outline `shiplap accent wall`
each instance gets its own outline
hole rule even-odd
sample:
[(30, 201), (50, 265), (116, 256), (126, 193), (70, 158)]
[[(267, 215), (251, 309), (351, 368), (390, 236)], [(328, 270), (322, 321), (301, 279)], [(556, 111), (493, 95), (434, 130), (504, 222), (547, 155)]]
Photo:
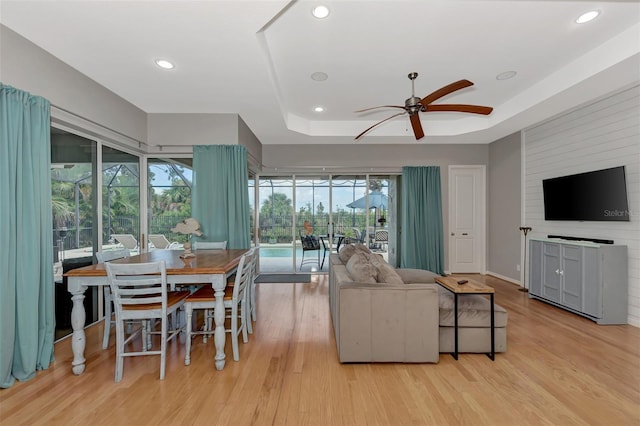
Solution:
[[(523, 204), (523, 223), (532, 227), (531, 236), (545, 236), (550, 234), (597, 238), (614, 240), (615, 244), (626, 245), (628, 249), (629, 302), (628, 322), (640, 328), (640, 84), (603, 98), (527, 129), (523, 130), (523, 177), (524, 185)], [(603, 222), (545, 221), (542, 187), (543, 179), (609, 168), (625, 165), (628, 197), (631, 217), (630, 222)]]

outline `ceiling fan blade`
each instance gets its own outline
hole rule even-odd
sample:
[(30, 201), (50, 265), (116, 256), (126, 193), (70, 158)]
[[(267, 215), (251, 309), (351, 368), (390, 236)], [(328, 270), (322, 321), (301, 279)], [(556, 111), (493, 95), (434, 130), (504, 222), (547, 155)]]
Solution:
[(380, 108), (398, 108), (405, 109), (405, 107), (404, 106), (394, 105), (381, 105), (383, 106), (378, 106), (364, 109), (353, 111), (357, 113), (361, 112), (364, 112)]
[(416, 113), (409, 116), (416, 140), (418, 140), (425, 136), (423, 131), (418, 113)]
[(425, 107), (429, 104), (440, 98), (458, 90), (471, 86), (475, 84), (470, 81), (465, 79), (464, 80), (460, 80), (443, 87), (435, 91), (423, 98), (420, 102)]
[(477, 105), (457, 104), (442, 104), (440, 105), (426, 105), (426, 112), (459, 112), (479, 114), (486, 115), (490, 114), (494, 109), (491, 107)]
[(403, 115), (407, 112), (403, 110), (403, 112), (395, 114), (387, 118), (376, 123), (365, 130), (354, 138), (354, 140), (358, 140), (360, 138), (375, 127), (381, 124), (398, 116)]

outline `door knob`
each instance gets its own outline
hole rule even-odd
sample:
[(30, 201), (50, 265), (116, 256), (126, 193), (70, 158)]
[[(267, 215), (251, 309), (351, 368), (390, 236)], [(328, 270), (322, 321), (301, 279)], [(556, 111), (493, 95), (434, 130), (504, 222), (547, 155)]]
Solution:
[(559, 274), (560, 272), (557, 268), (555, 271), (556, 274)]
[(455, 236), (455, 233), (451, 232), (451, 236)]
[(467, 233), (462, 233), (463, 236), (467, 236), (469, 234)]
[(561, 269), (559, 273), (562, 277), (564, 275), (564, 271), (562, 270)]

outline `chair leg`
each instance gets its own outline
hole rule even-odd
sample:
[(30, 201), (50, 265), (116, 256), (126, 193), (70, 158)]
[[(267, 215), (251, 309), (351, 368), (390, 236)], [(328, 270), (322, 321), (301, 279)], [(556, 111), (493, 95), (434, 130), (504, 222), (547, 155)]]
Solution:
[(161, 356), (160, 375), (160, 380), (164, 380), (165, 376), (166, 358), (167, 335), (168, 333), (168, 319), (166, 316), (161, 319), (161, 351), (160, 358)]
[(184, 365), (190, 365), (190, 357), (192, 338), (191, 340), (192, 330), (192, 318), (193, 310), (191, 304), (184, 304), (186, 312), (186, 344)]
[(116, 356), (115, 379), (116, 383), (121, 381), (123, 376), (124, 344), (124, 338), (125, 340), (124, 331), (124, 325), (122, 321), (117, 321), (116, 326)]
[(238, 335), (238, 309), (237, 305), (232, 308), (231, 315), (231, 327), (232, 349), (234, 361), (239, 361)]
[(102, 348), (107, 350), (109, 343), (110, 333), (112, 322), (112, 303), (111, 292), (109, 286), (104, 286), (103, 292), (104, 294), (105, 316), (104, 317), (104, 326), (103, 343)]
[(251, 298), (251, 313), (252, 319), (253, 321), (257, 321), (257, 315), (256, 300), (255, 295), (256, 289), (256, 285), (254, 281), (251, 286), (251, 295), (250, 300)]
[(248, 317), (248, 309), (247, 305), (244, 300), (241, 305), (240, 316), (241, 314), (241, 324), (240, 324), (243, 337), (243, 343), (248, 343), (248, 330), (250, 322), (250, 321), (251, 320), (247, 321)]

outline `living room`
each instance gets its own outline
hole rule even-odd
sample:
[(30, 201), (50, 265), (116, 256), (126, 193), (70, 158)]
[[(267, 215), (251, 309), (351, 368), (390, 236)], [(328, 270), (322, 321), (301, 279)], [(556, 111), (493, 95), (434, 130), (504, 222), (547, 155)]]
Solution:
[[(517, 118), (500, 130), (500, 137), (476, 143), (473, 136), (461, 136), (458, 143), (416, 143), (412, 136), (373, 134), (368, 141), (352, 143), (353, 135), (342, 138), (347, 144), (332, 143), (329, 137), (300, 133), (300, 143), (274, 143), (273, 138), (254, 130), (241, 114), (233, 112), (177, 112), (162, 110), (143, 110), (80, 72), (0, 21), (0, 79), (2, 83), (50, 99), (52, 126), (142, 155), (190, 155), (192, 146), (216, 143), (245, 146), (249, 154), (249, 168), (261, 176), (323, 172), (338, 175), (347, 173), (399, 175), (403, 166), (440, 166), (442, 182), (443, 233), (449, 235), (448, 169), (456, 165), (478, 165), (486, 167), (486, 236), (484, 273), (516, 287), (528, 287), (524, 248), (527, 243), (519, 227), (528, 226), (532, 228), (527, 238), (543, 238), (554, 235), (609, 239), (628, 247), (628, 326), (595, 329), (582, 318), (573, 319), (571, 314), (549, 307), (531, 308), (525, 293), (522, 299), (509, 299), (510, 320), (534, 321), (519, 310), (533, 309), (545, 318), (568, 322), (579, 335), (581, 327), (590, 334), (611, 345), (631, 346), (637, 337), (634, 330), (640, 326), (640, 230), (636, 212), (640, 210), (639, 106), (640, 102), (638, 23), (581, 61), (588, 62), (602, 52), (614, 52), (616, 66), (601, 65), (601, 70), (565, 89), (579, 94), (577, 102), (538, 110), (533, 121), (523, 126)], [(542, 179), (602, 169), (625, 165), (631, 218), (628, 222), (553, 222), (544, 220)], [(470, 371), (493, 368), (470, 355), (466, 365), (440, 361), (448, 367), (447, 374), (475, 375)], [(276, 296), (287, 299), (282, 286), (264, 298), (282, 309), (287, 308)], [(301, 340), (328, 332), (323, 326), (310, 324), (304, 329), (309, 336), (295, 335)], [(64, 386), (74, 385), (66, 364), (49, 371), (64, 378)], [(371, 369), (377, 374), (424, 375), (424, 371)], [(579, 60), (563, 72), (566, 78), (580, 74), (587, 66)], [(637, 351), (614, 354), (614, 358), (637, 365)], [(400, 74), (396, 98), (403, 99), (409, 83)], [(630, 389), (624, 410), (638, 402), (638, 391)], [(111, 360), (105, 362), (106, 374), (99, 373), (106, 383), (111, 380)], [(523, 343), (524, 336), (509, 335), (511, 348)], [(612, 404), (622, 391), (616, 389), (603, 397)], [(535, 377), (543, 381), (563, 381), (552, 373)], [(452, 404), (453, 392), (438, 400), (438, 404)], [(268, 111), (268, 119), (284, 121), (279, 112)], [(68, 360), (69, 348), (56, 353), (56, 358)], [(524, 104), (545, 103), (538, 99), (516, 99)], [(626, 367), (628, 376), (638, 377), (638, 368)], [(602, 346), (596, 350), (606, 359), (610, 347)], [(562, 338), (571, 341), (580, 337), (563, 335), (554, 344), (561, 346)], [(344, 423), (363, 423), (362, 417), (347, 418)], [(91, 356), (104, 360), (109, 357), (91, 349)], [(467, 418), (450, 414), (448, 424)], [(513, 384), (523, 378), (510, 369)], [(541, 419), (531, 415), (522, 423), (533, 423)], [(151, 379), (156, 381), (154, 364), (149, 367)], [(305, 382), (289, 392), (310, 386), (312, 382)], [(521, 347), (516, 356), (524, 358), (527, 352)], [(449, 242), (445, 237), (445, 256), (449, 256)], [(322, 285), (314, 281), (310, 287), (320, 291)], [(588, 419), (572, 417), (572, 421), (589, 423)], [(426, 113), (422, 122), (429, 138)], [(551, 404), (575, 404), (560, 399)], [(334, 356), (320, 351), (313, 357)], [(444, 423), (443, 417), (436, 416), (433, 423)], [(330, 323), (328, 315), (321, 313), (319, 318)], [(29, 382), (19, 386), (28, 394)], [(322, 381), (322, 374), (315, 372), (314, 380)], [(586, 363), (579, 368), (592, 368), (594, 364)], [(563, 423), (562, 416), (557, 416), (554, 423)], [(290, 420), (304, 422), (301, 415)], [(537, 333), (545, 334), (544, 328), (536, 328)], [(243, 70), (249, 80), (252, 73)], [(517, 368), (527, 368), (524, 361)], [(314, 403), (309, 396), (305, 403)]]

